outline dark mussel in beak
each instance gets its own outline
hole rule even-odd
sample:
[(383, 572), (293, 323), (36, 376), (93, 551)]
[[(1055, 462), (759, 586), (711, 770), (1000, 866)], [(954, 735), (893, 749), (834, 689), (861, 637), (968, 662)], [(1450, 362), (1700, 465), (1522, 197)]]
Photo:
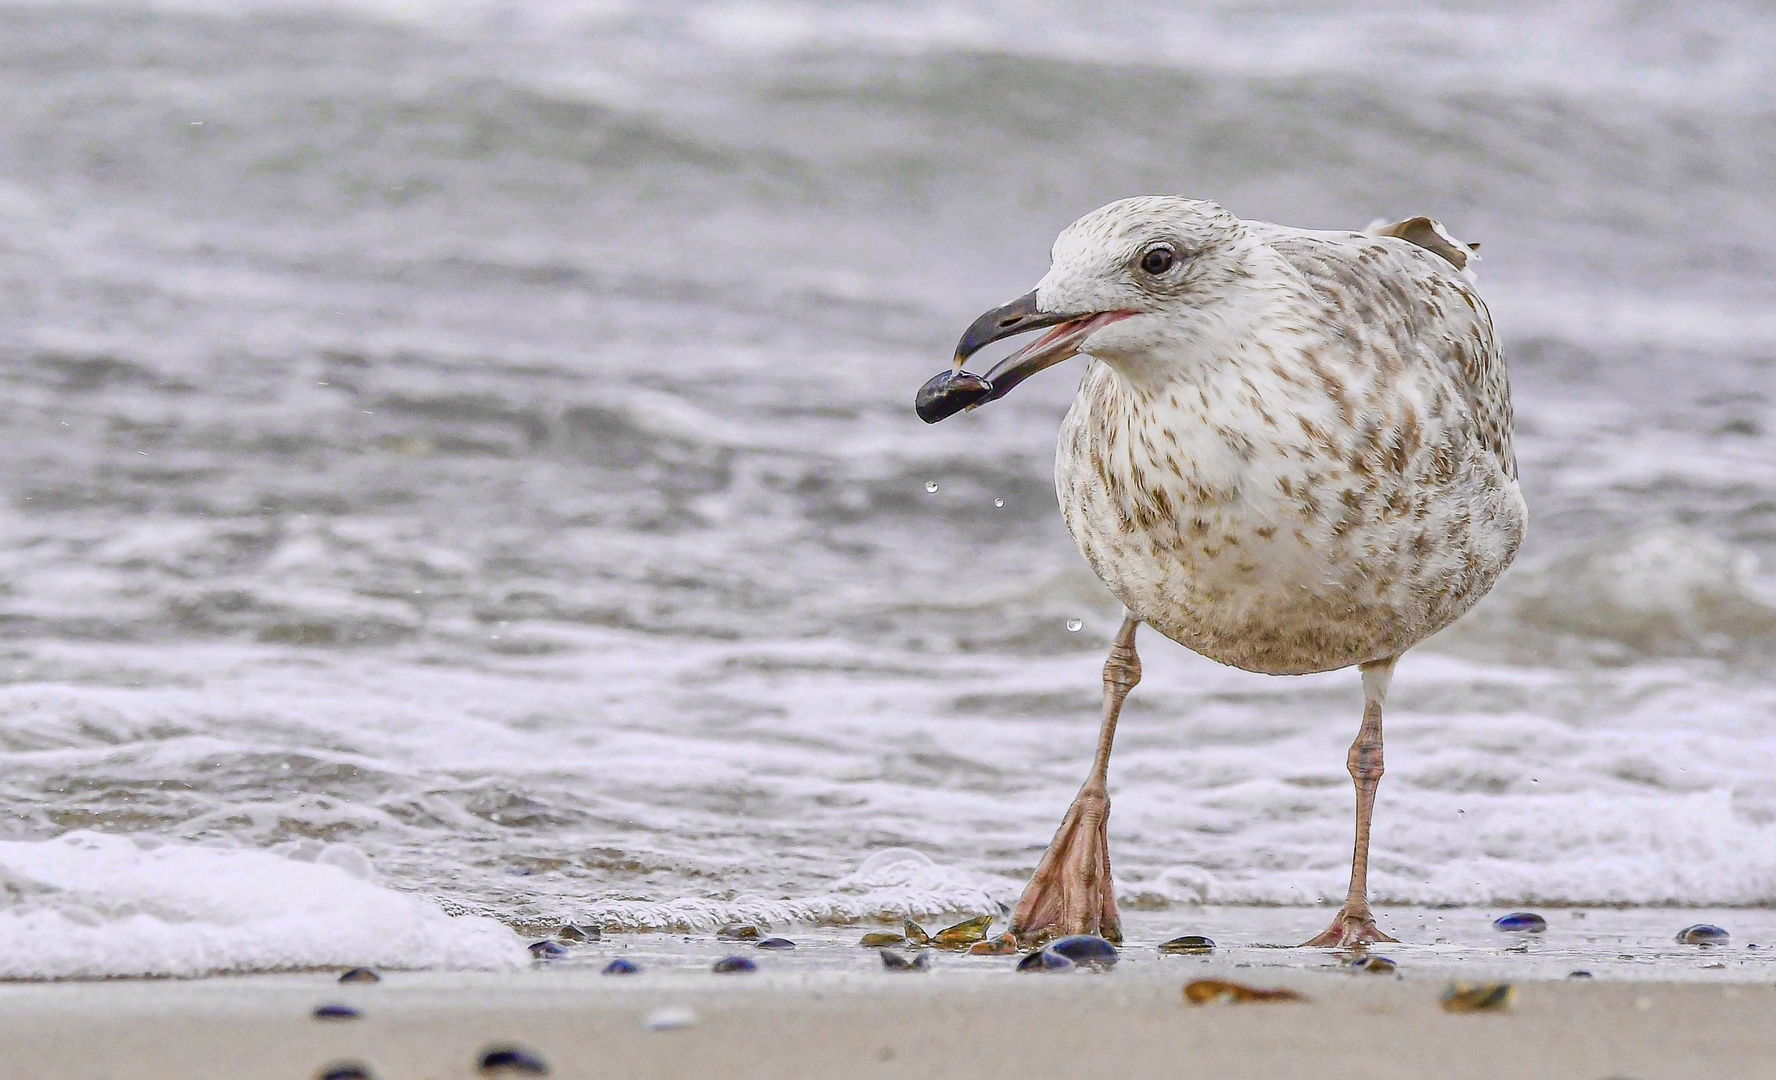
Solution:
[(985, 378), (967, 371), (949, 370), (936, 375), (922, 386), (916, 396), (915, 405), (918, 416), (926, 423), (933, 424), (993, 397), (993, 387)]

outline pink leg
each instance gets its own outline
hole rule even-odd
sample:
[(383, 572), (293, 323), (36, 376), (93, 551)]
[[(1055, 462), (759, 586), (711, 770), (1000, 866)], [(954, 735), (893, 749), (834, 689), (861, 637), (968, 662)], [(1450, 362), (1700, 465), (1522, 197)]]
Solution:
[(1134, 640), (1139, 621), (1129, 615), (1121, 625), (1104, 668), (1104, 703), (1099, 742), (1090, 775), (1076, 797), (1014, 911), (1010, 931), (1022, 945), (1036, 944), (1053, 937), (1074, 934), (1097, 934), (1113, 942), (1121, 942), (1120, 922), (1113, 894), (1108, 853), (1107, 827), (1110, 805), (1107, 793), (1107, 769), (1118, 716), (1126, 696), (1140, 680), (1141, 670)]
[(1384, 772), (1381, 712), (1397, 657), (1361, 666), (1365, 698), (1365, 712), (1360, 730), (1347, 755), (1347, 768), (1355, 783), (1357, 797), (1356, 830), (1350, 883), (1346, 901), (1327, 930), (1306, 943), (1306, 947), (1327, 947), (1346, 948), (1370, 943), (1396, 941), (1377, 928), (1367, 900), (1366, 879), (1371, 819), (1378, 784)]

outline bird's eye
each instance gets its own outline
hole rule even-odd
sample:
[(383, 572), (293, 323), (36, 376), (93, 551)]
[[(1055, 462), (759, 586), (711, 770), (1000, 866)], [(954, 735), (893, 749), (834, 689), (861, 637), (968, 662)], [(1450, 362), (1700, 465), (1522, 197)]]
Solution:
[(1145, 251), (1140, 262), (1141, 269), (1148, 275), (1157, 276), (1164, 274), (1174, 266), (1177, 260), (1176, 252), (1168, 245), (1157, 245)]

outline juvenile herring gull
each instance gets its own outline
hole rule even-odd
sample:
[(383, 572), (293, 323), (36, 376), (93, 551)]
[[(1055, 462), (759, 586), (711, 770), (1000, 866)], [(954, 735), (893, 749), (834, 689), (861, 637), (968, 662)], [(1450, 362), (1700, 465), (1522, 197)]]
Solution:
[[(1058, 435), (1056, 489), (1067, 526), (1084, 557), (1128, 611), (1105, 664), (1102, 726), (1093, 767), (1013, 913), (1012, 932), (1025, 944), (1058, 934), (1096, 933), (1121, 939), (1108, 865), (1106, 769), (1121, 703), (1141, 677), (1134, 636), (1142, 622), (1205, 657), (1250, 671), (1281, 675), (1359, 667), (1366, 707), (1346, 764), (1356, 786), (1356, 826), (1349, 894), (1327, 930), (1306, 944), (1343, 947), (1392, 939), (1376, 927), (1365, 891), (1370, 819), (1383, 764), (1381, 711), (1397, 658), (1472, 608), (1508, 566), (1526, 531), (1526, 508), (1517, 485), (1507, 373), (1489, 316), (1465, 269), (1471, 253), (1432, 220), (1419, 217), (1361, 232), (1316, 232), (1239, 219), (1216, 204), (1168, 196), (1120, 200), (1084, 216), (1058, 236), (1048, 272), (1034, 291), (979, 318), (960, 339), (954, 366), (921, 389), (917, 408), (928, 423), (997, 398), (1029, 376), (1079, 353), (1092, 360)], [(1049, 331), (980, 377), (960, 369), (964, 360), (991, 342), (1045, 327)]]

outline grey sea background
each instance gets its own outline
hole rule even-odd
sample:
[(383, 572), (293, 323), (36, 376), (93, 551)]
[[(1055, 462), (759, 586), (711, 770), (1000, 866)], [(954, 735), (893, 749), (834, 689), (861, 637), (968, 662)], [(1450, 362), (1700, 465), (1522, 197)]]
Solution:
[[(1763, 5), (1726, 3), (1200, 4), (665, 2), (0, 4), (0, 942), (0, 975), (182, 973), (332, 964), (351, 942), (414, 966), (509, 962), (516, 939), (474, 915), (532, 932), (571, 917), (616, 927), (707, 930), (734, 920), (829, 923), (988, 909), (1014, 898), (1084, 773), (1096, 731), (1099, 664), (1121, 614), (1070, 544), (1052, 494), (1053, 436), (1081, 369), (1060, 367), (997, 406), (927, 429), (910, 404), (974, 315), (1031, 288), (1061, 227), (1112, 198), (1158, 192), (1214, 199), (1243, 216), (1327, 229), (1427, 213), (1483, 248), (1478, 280), (1508, 349), (1532, 534), (1513, 571), (1478, 611), (1404, 659), (1395, 682), (1369, 882), (1381, 904), (1776, 905), (1776, 66), (1776, 23)], [(1354, 672), (1278, 680), (1221, 668), (1151, 634), (1111, 770), (1117, 894), (1132, 913), (1335, 901), (1347, 878), (1352, 795), (1343, 759), (1361, 712)]]

